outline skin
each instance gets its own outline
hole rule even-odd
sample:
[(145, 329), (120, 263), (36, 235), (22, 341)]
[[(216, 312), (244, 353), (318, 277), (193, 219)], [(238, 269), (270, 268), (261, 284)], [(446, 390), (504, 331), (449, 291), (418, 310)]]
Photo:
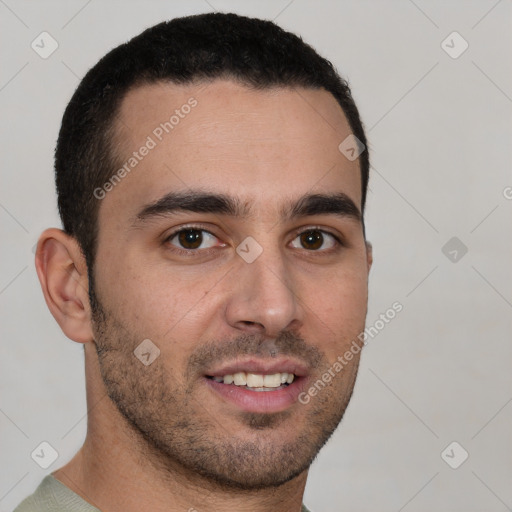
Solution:
[[(89, 302), (87, 268), (76, 240), (57, 229), (48, 229), (41, 235), (36, 256), (36, 266), (48, 307), (68, 338), (85, 345), (88, 428), (84, 445), (70, 462), (52, 474), (100, 510), (208, 511), (300, 511), (309, 464), (341, 420), (352, 393), (359, 362), (358, 354), (307, 404), (296, 403), (273, 414), (244, 412), (204, 385), (206, 368), (252, 354), (265, 362), (287, 354), (308, 367), (308, 383), (315, 383), (364, 329), (367, 305), (368, 276), (372, 261), (371, 246), (365, 242), (360, 220), (325, 214), (284, 221), (278, 211), (286, 200), (295, 201), (306, 193), (344, 193), (361, 209), (361, 186), (358, 160), (350, 162), (337, 147), (352, 132), (336, 100), (324, 90), (280, 89), (256, 91), (223, 79), (207, 84), (182, 85), (162, 84), (145, 85), (129, 92), (122, 102), (117, 130), (117, 151), (121, 165), (172, 112), (193, 97), (199, 102), (100, 203), (98, 248), (94, 270), (95, 293), (101, 309), (94, 313)], [(253, 207), (253, 217), (239, 218), (221, 214), (181, 212), (136, 223), (138, 211), (171, 191), (185, 191), (190, 187), (234, 196)], [(192, 223), (209, 232), (194, 258), (172, 252), (185, 247), (169, 235)], [(151, 339), (160, 350), (159, 358), (146, 367), (132, 353), (143, 339)], [(234, 250), (249, 235), (264, 249), (261, 255), (249, 265)], [(301, 245), (301, 231), (322, 230), (320, 248)], [(328, 232), (343, 237), (344, 247), (338, 246)]]

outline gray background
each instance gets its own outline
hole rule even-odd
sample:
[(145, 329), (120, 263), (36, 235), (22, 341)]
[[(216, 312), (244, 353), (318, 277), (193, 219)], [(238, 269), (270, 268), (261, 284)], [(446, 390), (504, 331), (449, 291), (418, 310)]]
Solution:
[[(46, 308), (33, 264), (33, 246), (44, 227), (58, 226), (52, 171), (53, 150), (63, 110), (83, 74), (110, 49), (159, 21), (177, 16), (219, 10), (273, 19), (285, 29), (298, 33), (348, 77), (368, 131), (373, 166), (366, 223), (376, 258), (371, 274), (368, 326), (398, 300), (404, 308), (365, 348), (354, 396), (341, 426), (312, 466), (304, 500), (313, 512), (343, 511), (512, 511), (512, 382), (511, 373), (512, 243), (510, 235), (512, 202), (511, 149), (512, 78), (510, 1), (288, 1), (233, 2), (216, 0), (187, 2), (139, 1), (30, 1), (0, 0), (1, 75), (0, 79), (2, 184), (0, 195), (2, 254), (0, 277), (1, 332), (0, 415), (2, 466), (0, 470), (0, 512), (9, 511), (38, 485), (43, 476), (68, 461), (85, 440), (86, 412), (82, 346), (66, 339)], [(44, 440), (56, 449), (60, 457), (45, 471), (29, 455)], [(30, 46), (43, 30), (49, 32), (60, 47), (44, 60)], [(460, 463), (463, 448), (470, 458), (453, 470), (440, 455), (452, 441), (459, 443), (445, 458), (453, 465)], [(463, 44), (455, 30), (470, 46), (455, 59)], [(455, 245), (442, 249), (453, 236)]]

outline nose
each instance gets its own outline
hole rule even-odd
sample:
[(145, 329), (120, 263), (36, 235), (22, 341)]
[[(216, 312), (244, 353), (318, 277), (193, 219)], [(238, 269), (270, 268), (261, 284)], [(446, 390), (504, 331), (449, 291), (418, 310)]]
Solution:
[(303, 322), (303, 308), (298, 296), (297, 285), (279, 250), (274, 251), (266, 250), (254, 261), (250, 263), (239, 261), (237, 269), (232, 274), (232, 292), (229, 297), (226, 309), (226, 321), (233, 327), (240, 331), (253, 334), (259, 334), (270, 337), (276, 337), (281, 330), (299, 329)]

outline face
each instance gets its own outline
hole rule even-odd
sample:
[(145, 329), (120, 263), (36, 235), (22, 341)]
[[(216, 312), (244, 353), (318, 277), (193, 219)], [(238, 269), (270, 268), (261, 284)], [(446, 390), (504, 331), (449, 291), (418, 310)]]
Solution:
[[(101, 375), (108, 394), (135, 434), (135, 446), (162, 468), (198, 473), (223, 486), (252, 489), (279, 485), (304, 472), (340, 422), (351, 395), (357, 371), (358, 354), (339, 371), (331, 370), (365, 326), (369, 261), (360, 218), (361, 193), (359, 161), (349, 161), (337, 147), (352, 131), (333, 96), (322, 90), (280, 89), (257, 91), (219, 79), (209, 84), (181, 86), (165, 84), (146, 85), (130, 92), (123, 101), (117, 126), (116, 151), (121, 170), (100, 195), (98, 247), (94, 272), (96, 308), (93, 325)], [(298, 400), (320, 379), (323, 383), (309, 400)]]

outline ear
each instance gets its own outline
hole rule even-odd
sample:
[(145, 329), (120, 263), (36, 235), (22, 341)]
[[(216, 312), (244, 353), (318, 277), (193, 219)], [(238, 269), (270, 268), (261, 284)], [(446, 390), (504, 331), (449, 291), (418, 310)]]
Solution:
[(367, 258), (368, 271), (369, 273), (373, 262), (373, 248), (371, 243), (367, 241), (365, 241), (366, 246)]
[(70, 236), (60, 229), (52, 228), (44, 231), (41, 235), (38, 242), (35, 259), (36, 269), (47, 306), (66, 336), (79, 343), (86, 343), (93, 340), (89, 299), (87, 268), (84, 256), (76, 239)]

